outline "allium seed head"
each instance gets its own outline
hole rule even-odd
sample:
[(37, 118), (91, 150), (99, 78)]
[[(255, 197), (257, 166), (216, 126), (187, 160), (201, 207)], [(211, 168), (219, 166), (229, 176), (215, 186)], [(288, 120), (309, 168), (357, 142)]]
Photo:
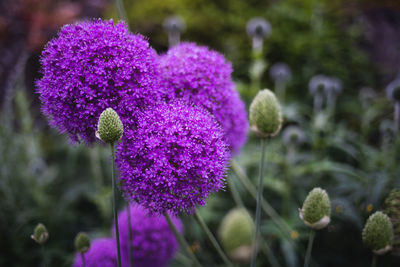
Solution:
[(324, 92), (324, 90), (330, 86), (330, 82), (329, 77), (328, 77), (324, 75), (316, 75), (311, 78), (309, 82), (309, 92), (313, 95), (317, 94), (315, 93), (320, 93)]
[(364, 227), (362, 234), (362, 238), (365, 245), (372, 249), (374, 253), (379, 254), (383, 254), (390, 250), (393, 242), (393, 229), (392, 224), (389, 217), (385, 214), (383, 212), (377, 211), (369, 217)]
[(247, 33), (250, 37), (265, 38), (269, 36), (271, 32), (271, 26), (269, 22), (263, 18), (257, 17), (250, 19), (247, 24), (246, 29)]
[(278, 62), (271, 66), (269, 74), (270, 74), (271, 79), (275, 81), (286, 82), (290, 80), (291, 78), (291, 71), (289, 67), (286, 63), (280, 62)]
[(328, 225), (330, 221), (331, 210), (331, 206), (329, 197), (325, 190), (318, 188), (314, 188), (308, 195), (304, 201), (302, 209), (299, 209), (300, 217), (304, 222), (308, 226), (316, 230), (322, 229)]
[(89, 250), (84, 254), (85, 262), (83, 265), (81, 252), (76, 252), (74, 262), (72, 267), (113, 267), (117, 266), (117, 254), (116, 245), (114, 239), (108, 238), (101, 238), (93, 241)]
[(298, 126), (292, 125), (285, 128), (282, 134), (282, 139), (284, 144), (288, 146), (297, 146), (301, 144), (305, 141), (305, 137), (304, 133)]
[(133, 127), (136, 121), (135, 114), (146, 106), (160, 100), (162, 93), (159, 85), (156, 64), (156, 54), (143, 36), (129, 32), (125, 23), (121, 22), (115, 25), (112, 20), (106, 21), (98, 19), (64, 26), (55, 38), (48, 43), (41, 56), (42, 72), (43, 76), (37, 83), (37, 91), (40, 95), (43, 112), (49, 117), (50, 125), (59, 129), (60, 133), (68, 133), (73, 143), (82, 140), (88, 143), (94, 142), (98, 119), (102, 111), (109, 107), (113, 108), (120, 116), (124, 126)]
[(231, 75), (232, 71), (231, 63), (226, 60), (223, 55), (204, 46), (199, 46), (193, 43), (182, 43), (169, 49), (167, 53), (159, 57), (159, 60), (162, 84), (165, 88), (167, 92), (167, 98), (173, 100), (177, 98), (198, 105), (202, 106), (213, 115), (221, 126), (225, 134), (228, 143), (233, 151), (237, 152), (246, 141), (248, 128), (247, 116), (244, 104), (234, 87)]
[(267, 89), (259, 91), (255, 98), (253, 100), (250, 106), (249, 116), (249, 120), (251, 128), (254, 132), (262, 138), (272, 137), (276, 135), (280, 131), (282, 122), (281, 108), (276, 98), (274, 93)]
[(400, 79), (397, 79), (393, 81), (386, 87), (386, 95), (388, 99), (394, 102), (400, 102)]
[(223, 188), (226, 168), (230, 156), (223, 132), (213, 116), (201, 107), (188, 105), (184, 102), (178, 101), (167, 104), (163, 103), (150, 107), (138, 116), (138, 128), (126, 130), (121, 142), (118, 147), (116, 160), (120, 173), (121, 187), (126, 198), (133, 200), (152, 211), (159, 213), (170, 211), (175, 214), (182, 212), (193, 212), (197, 205), (204, 205), (209, 194)]
[[(150, 214), (149, 211), (137, 204), (132, 204), (128, 206), (130, 209), (131, 223), (129, 226), (127, 208), (120, 212), (118, 216), (121, 251), (121, 256), (122, 266), (129, 266), (129, 227), (131, 228), (132, 238), (132, 254), (134, 261), (134, 265), (138, 267), (163, 267), (168, 266), (171, 259), (173, 259), (178, 248), (178, 243), (164, 216), (155, 214)], [(181, 234), (183, 234), (183, 225), (179, 219), (171, 216), (173, 222)]]
[(184, 31), (186, 27), (185, 22), (181, 17), (176, 15), (173, 15), (166, 18), (163, 23), (163, 26), (166, 32), (176, 32), (178, 33)]

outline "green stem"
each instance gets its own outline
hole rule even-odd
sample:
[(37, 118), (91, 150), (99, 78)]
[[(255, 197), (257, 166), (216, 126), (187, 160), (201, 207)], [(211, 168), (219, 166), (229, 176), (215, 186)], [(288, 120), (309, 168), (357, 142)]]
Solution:
[(316, 232), (315, 230), (311, 230), (311, 232), (309, 238), (308, 246), (307, 248), (305, 260), (304, 267), (308, 267), (310, 263), (311, 257), (311, 253), (314, 239)]
[(252, 255), (251, 263), (251, 267), (255, 267), (256, 265), (256, 261), (258, 249), (258, 245), (260, 232), (261, 212), (262, 193), (263, 189), (264, 164), (265, 158), (265, 151), (266, 141), (265, 139), (261, 139), (261, 154), (260, 171), (258, 183), (258, 188), (257, 201), (256, 208), (255, 229), (254, 239), (253, 246), (254, 244)]
[(373, 254), (372, 264), (371, 267), (376, 267), (376, 264), (377, 258), (376, 254)]
[(82, 263), (82, 267), (85, 267), (86, 265), (84, 253), (81, 253)]
[(262, 249), (267, 257), (267, 258), (270, 263), (272, 267), (280, 267), (280, 265), (267, 242), (264, 242), (262, 248)]
[(132, 231), (131, 218), (130, 205), (131, 204), (127, 203), (127, 213), (128, 225), (129, 225), (128, 229), (129, 239), (129, 266), (132, 267), (133, 267), (133, 258), (132, 251), (133, 253), (132, 242)]
[(227, 181), (229, 189), (230, 189), (232, 196), (233, 199), (238, 207), (243, 208), (244, 206), (244, 205), (239, 192), (234, 183), (233, 179), (232, 178), (234, 177), (228, 177)]
[(123, 0), (116, 0), (116, 6), (119, 18), (123, 20), (128, 23), (127, 18), (127, 17), (124, 7)]
[(179, 232), (175, 225), (168, 214), (169, 213), (164, 213), (164, 217), (165, 217), (167, 221), (169, 226), (173, 232), (181, 247), (189, 257), (191, 260), (194, 266), (199, 267), (203, 266), (199, 263), (199, 262), (194, 254), (190, 248), (187, 242), (184, 238)]
[(200, 215), (197, 211), (195, 211), (194, 216), (196, 220), (199, 224), (209, 240), (212, 244), (215, 249), (219, 255), (223, 260), (226, 266), (234, 267), (233, 266), (232, 264), (226, 255), (223, 251), (221, 247), (212, 233)]
[(120, 250), (119, 231), (118, 220), (116, 204), (116, 197), (117, 193), (116, 191), (115, 170), (115, 161), (114, 148), (114, 144), (110, 144), (111, 148), (112, 160), (112, 183), (113, 199), (112, 204), (113, 208), (114, 220), (115, 229), (116, 241), (117, 249), (118, 263), (118, 267), (121, 267), (121, 255)]
[(42, 256), (43, 266), (46, 267), (46, 255), (44, 245), (41, 245)]

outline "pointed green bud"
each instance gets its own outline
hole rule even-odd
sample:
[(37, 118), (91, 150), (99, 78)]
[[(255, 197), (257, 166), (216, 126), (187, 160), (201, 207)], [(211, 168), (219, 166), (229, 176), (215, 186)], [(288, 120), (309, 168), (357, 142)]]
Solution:
[(79, 232), (75, 238), (74, 245), (75, 243), (75, 248), (78, 252), (82, 253), (86, 253), (89, 250), (90, 246), (90, 240), (87, 234), (83, 232)]
[(393, 251), (396, 255), (400, 256), (400, 191), (398, 188), (397, 190), (393, 190), (389, 195), (385, 201), (384, 206), (384, 213), (388, 215), (392, 223), (393, 227), (394, 236), (393, 243)]
[(328, 195), (324, 189), (318, 188), (314, 188), (308, 195), (304, 201), (302, 209), (299, 209), (299, 215), (300, 217), (306, 225), (315, 230), (319, 230), (325, 227), (330, 223), (331, 207), (330, 200)]
[(272, 137), (276, 135), (280, 130), (282, 122), (281, 108), (273, 92), (267, 89), (259, 91), (255, 98), (253, 100), (250, 106), (249, 119), (250, 125), (252, 130), (258, 135), (262, 138)]
[(364, 227), (362, 234), (362, 239), (365, 245), (372, 249), (375, 254), (381, 255), (391, 250), (393, 241), (393, 229), (392, 224), (389, 217), (385, 214), (383, 212), (377, 211), (369, 217)]
[(96, 136), (103, 141), (103, 142), (112, 144), (119, 140), (122, 137), (123, 133), (123, 125), (118, 114), (111, 108), (108, 108), (102, 112), (99, 118)]
[(45, 226), (41, 223), (40, 223), (35, 227), (34, 232), (31, 236), (31, 238), (39, 244), (42, 245), (48, 240), (49, 234)]
[(241, 208), (237, 208), (231, 210), (223, 219), (219, 229), (219, 234), (221, 242), (223, 246), (230, 258), (234, 260), (241, 261), (249, 261), (251, 257), (254, 231), (255, 226), (253, 220), (249, 214), (246, 209)]

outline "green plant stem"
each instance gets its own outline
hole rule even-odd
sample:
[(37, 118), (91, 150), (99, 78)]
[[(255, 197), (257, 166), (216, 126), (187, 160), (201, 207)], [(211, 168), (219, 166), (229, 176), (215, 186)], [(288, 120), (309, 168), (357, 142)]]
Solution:
[(258, 245), (260, 232), (261, 212), (261, 206), (262, 198), (264, 171), (265, 151), (266, 141), (265, 139), (261, 139), (261, 154), (260, 171), (258, 183), (258, 187), (257, 200), (256, 209), (255, 228), (255, 232), (254, 236), (253, 249), (251, 263), (251, 267), (255, 267), (256, 265), (256, 261), (258, 249)]
[(311, 230), (311, 233), (310, 233), (308, 245), (305, 260), (304, 267), (308, 267), (310, 263), (311, 257), (311, 253), (314, 239), (316, 232), (315, 230)]
[(115, 170), (115, 161), (114, 148), (114, 144), (110, 144), (111, 148), (112, 160), (112, 183), (113, 199), (112, 203), (113, 209), (114, 219), (115, 231), (116, 239), (117, 251), (118, 263), (118, 267), (121, 267), (121, 257), (120, 250), (119, 231), (118, 220), (116, 204), (116, 197), (117, 193), (116, 191)]
[(263, 244), (262, 249), (265, 254), (266, 255), (268, 260), (272, 267), (280, 267), (280, 265), (267, 242), (263, 242)]
[(46, 255), (44, 245), (41, 245), (42, 256), (43, 260), (42, 258), (43, 264), (43, 266), (46, 267)]
[(133, 263), (132, 246), (132, 231), (131, 218), (130, 205), (131, 204), (127, 203), (127, 216), (128, 222), (129, 228), (128, 226), (129, 242), (129, 266), (132, 267), (133, 267)]
[(376, 264), (377, 258), (376, 254), (373, 254), (373, 257), (371, 267), (376, 267)]
[(225, 264), (225, 266), (233, 267), (232, 263), (230, 261), (224, 252), (214, 236), (204, 221), (200, 215), (197, 211), (195, 211), (194, 216), (194, 217), (199, 224), (202, 229), (205, 233), (207, 237), (212, 244), (219, 255), (223, 260)]
[(85, 267), (86, 265), (84, 253), (81, 253), (82, 263), (82, 267)]
[(116, 2), (116, 6), (119, 18), (123, 20), (128, 23), (127, 18), (126, 12), (124, 8), (123, 0), (115, 0)]
[(168, 214), (169, 213), (164, 213), (164, 217), (165, 217), (169, 226), (173, 232), (181, 247), (187, 255), (191, 260), (194, 266), (200, 267), (202, 266), (199, 262), (194, 254), (190, 248), (187, 242), (184, 238), (179, 232), (175, 225)]
[[(290, 226), (285, 222), (268, 202), (263, 198), (261, 203), (263, 211), (269, 216), (276, 225), (282, 232), (287, 239), (293, 244), (295, 244), (290, 236), (292, 230)], [(257, 191), (256, 189), (235, 159), (231, 163), (232, 170), (233, 170), (239, 180), (254, 199), (257, 199)]]
[(229, 189), (230, 189), (232, 196), (233, 199), (238, 207), (243, 208), (244, 206), (244, 205), (239, 192), (234, 183), (233, 179), (232, 178), (234, 177), (230, 176), (232, 177), (228, 177), (227, 181)]

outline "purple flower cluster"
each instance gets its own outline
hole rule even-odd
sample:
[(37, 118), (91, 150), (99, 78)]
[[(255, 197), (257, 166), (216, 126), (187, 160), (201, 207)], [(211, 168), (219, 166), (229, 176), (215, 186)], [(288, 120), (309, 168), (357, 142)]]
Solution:
[[(108, 238), (102, 238), (94, 241), (91, 245), (89, 251), (84, 254), (85, 260), (85, 267), (117, 267), (117, 252), (115, 243), (114, 239)], [(83, 267), (82, 257), (80, 253), (77, 253), (72, 267)]]
[[(120, 212), (118, 216), (119, 224), (122, 266), (129, 266), (129, 227), (131, 228), (132, 236), (132, 254), (135, 267), (146, 267), (150, 266), (155, 267), (162, 267), (167, 266), (169, 262), (174, 256), (178, 248), (178, 243), (164, 216), (149, 214), (149, 212), (142, 207), (136, 204), (134, 204), (129, 206), (131, 218), (130, 225), (129, 225), (127, 208)], [(183, 234), (183, 225), (179, 219), (175, 217), (170, 217), (179, 231)]]
[(134, 125), (137, 111), (151, 103), (160, 99), (162, 93), (159, 85), (156, 64), (157, 54), (149, 45), (146, 39), (140, 35), (135, 35), (129, 32), (125, 23), (121, 22), (115, 25), (112, 20), (104, 21), (100, 19), (63, 26), (57, 37), (49, 42), (43, 52), (41, 59), (43, 76), (37, 83), (38, 91), (42, 104), (42, 110), (49, 118), (51, 126), (58, 128), (61, 133), (68, 133), (73, 142), (85, 141), (89, 144), (95, 140), (95, 131), (98, 119), (102, 111), (109, 107), (113, 108), (120, 116), (124, 125)]
[(247, 116), (244, 103), (240, 99), (239, 94), (235, 91), (231, 76), (232, 70), (231, 63), (225, 60), (224, 56), (203, 46), (199, 46), (193, 43), (183, 43), (171, 48), (166, 54), (159, 57), (159, 63), (161, 79), (161, 83), (167, 93), (167, 98), (172, 99), (179, 98), (197, 105), (201, 105), (214, 115), (217, 120), (220, 124), (226, 135), (228, 143), (233, 151), (237, 152), (246, 140), (248, 128)]
[(149, 108), (138, 116), (137, 129), (126, 129), (122, 142), (118, 145), (116, 161), (120, 173), (121, 186), (126, 198), (132, 199), (152, 211), (159, 213), (170, 211), (177, 214), (183, 211), (192, 212), (197, 205), (204, 205), (208, 194), (224, 187), (224, 177), (229, 157), (229, 153), (223, 133), (213, 116), (201, 107), (190, 105), (180, 101), (169, 103), (161, 103)]

